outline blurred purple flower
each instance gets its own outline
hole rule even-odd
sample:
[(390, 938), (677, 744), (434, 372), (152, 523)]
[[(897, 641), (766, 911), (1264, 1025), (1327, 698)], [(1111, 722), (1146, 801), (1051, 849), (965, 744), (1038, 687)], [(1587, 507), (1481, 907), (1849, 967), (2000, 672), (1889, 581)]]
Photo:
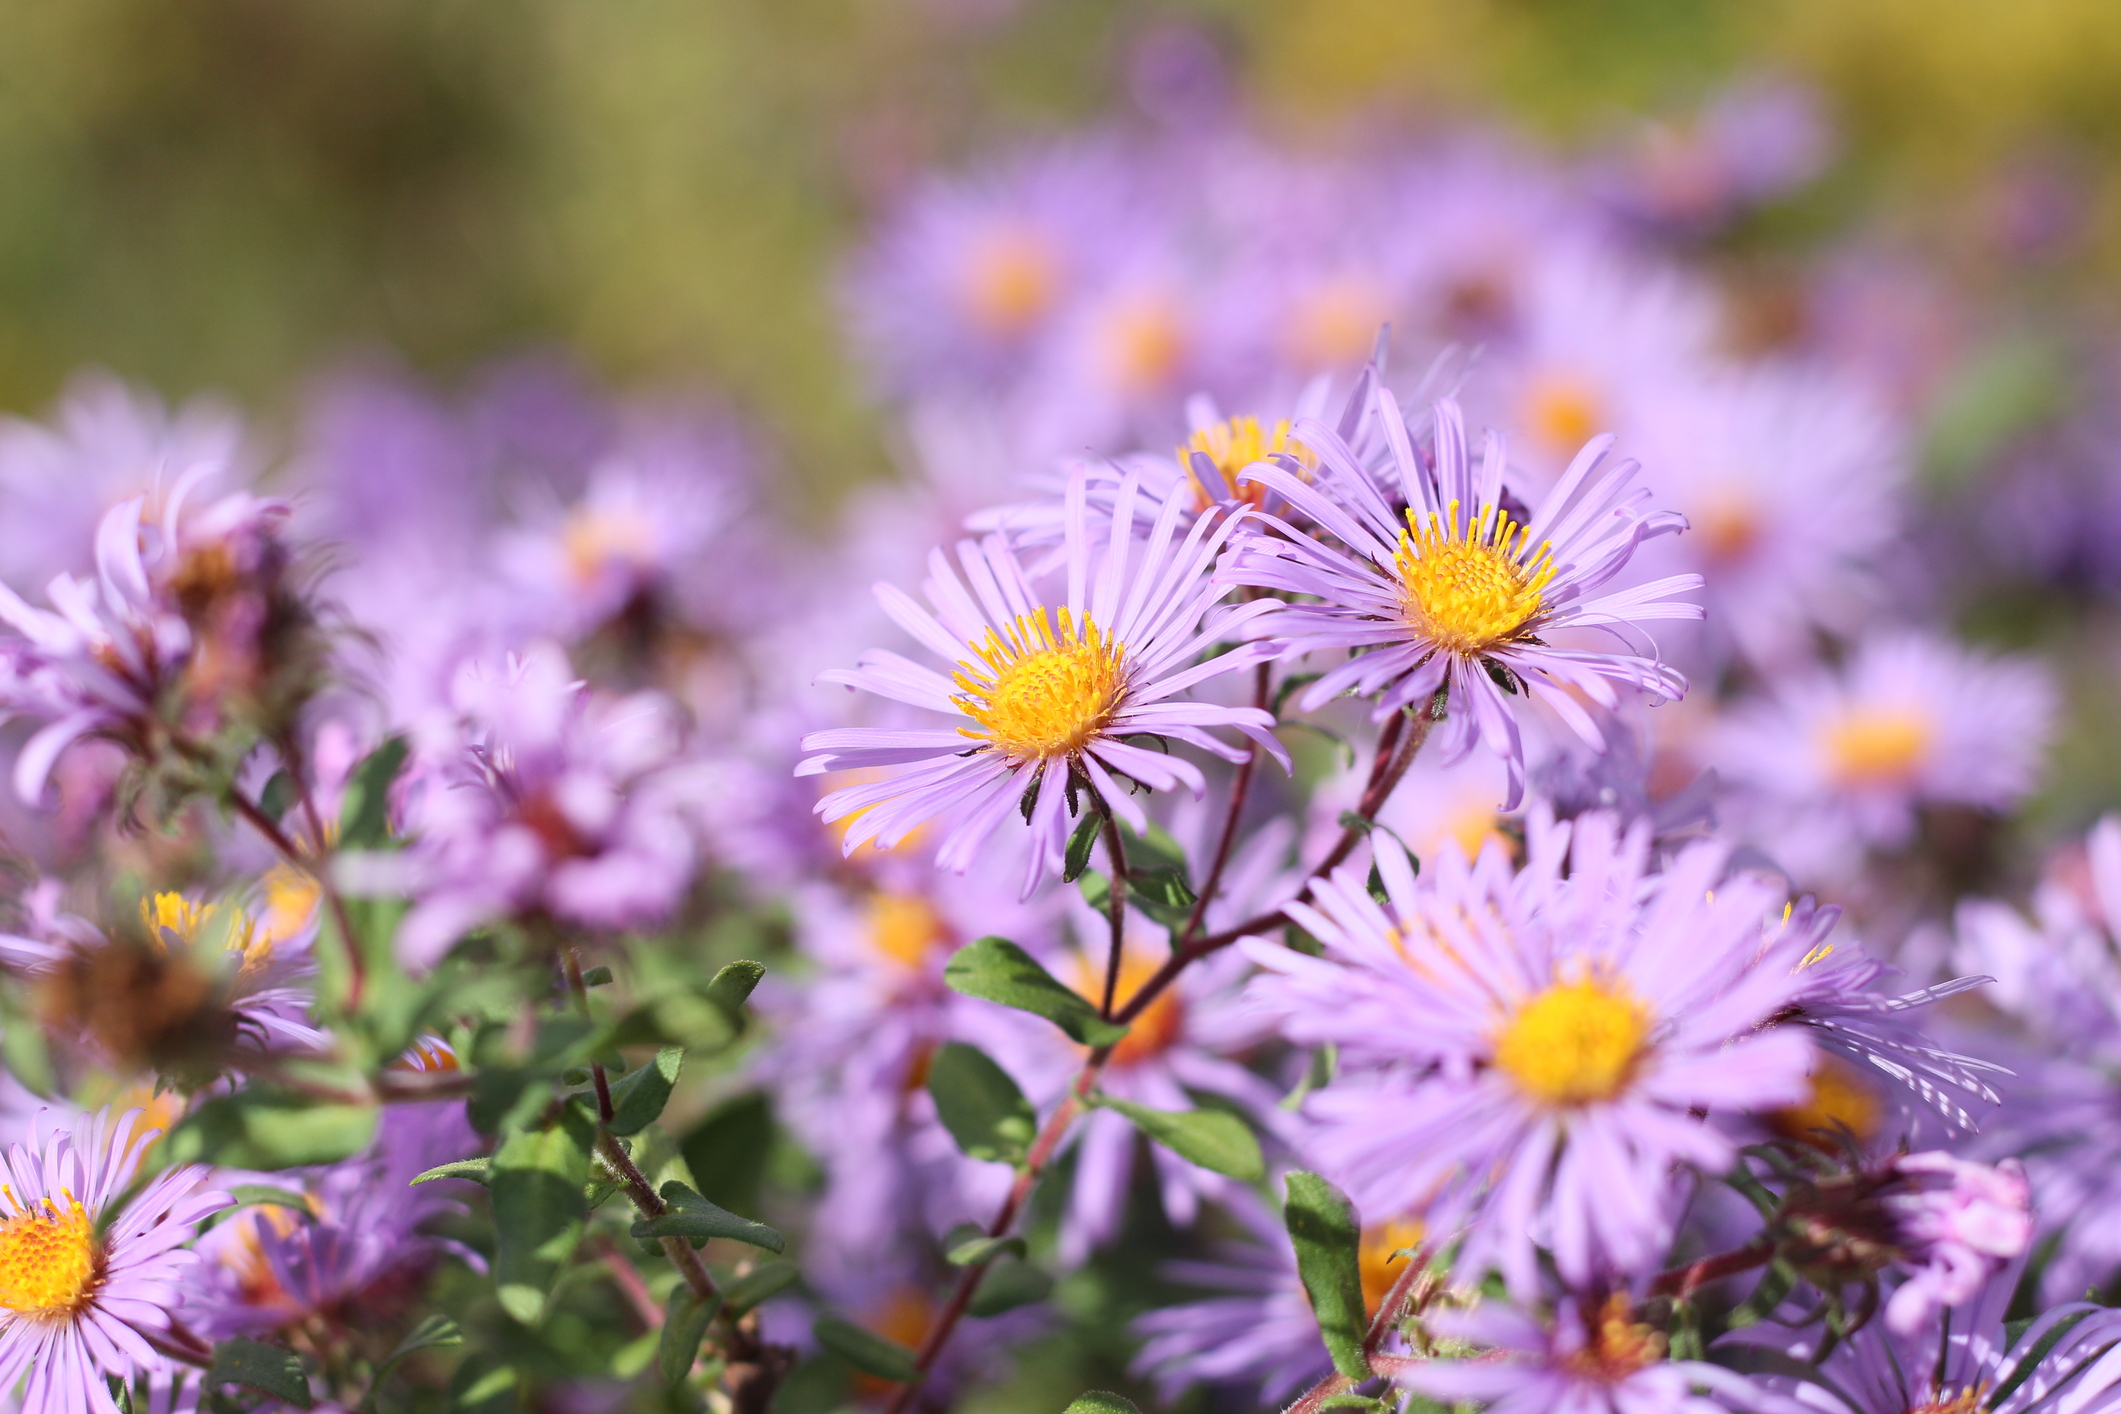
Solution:
[(2026, 1252), (2032, 1233), (2029, 1187), (2021, 1167), (2011, 1159), (1993, 1167), (1935, 1151), (1895, 1156), (1892, 1173), (1903, 1182), (1881, 1200), (1892, 1217), (1910, 1274), (1895, 1290), (1885, 1306), (1885, 1322), (1899, 1335), (1911, 1334), (1929, 1321), (1934, 1311), (1968, 1302), (2002, 1268)]

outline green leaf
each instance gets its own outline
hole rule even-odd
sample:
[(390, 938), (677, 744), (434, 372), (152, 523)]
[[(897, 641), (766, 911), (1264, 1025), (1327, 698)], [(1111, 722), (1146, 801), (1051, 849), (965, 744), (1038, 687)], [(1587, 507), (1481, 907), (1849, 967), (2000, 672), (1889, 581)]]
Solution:
[(283, 1348), (240, 1336), (231, 1338), (217, 1345), (204, 1382), (209, 1385), (239, 1384), (306, 1411), (314, 1406), (314, 1397), (300, 1357)]
[(450, 1407), (460, 1414), (514, 1414), (520, 1407), (521, 1375), (513, 1366), (492, 1364), (492, 1357), (475, 1353), (463, 1362), (452, 1377), (450, 1391)]
[(1368, 1325), (1359, 1266), (1360, 1230), (1351, 1203), (1339, 1189), (1315, 1174), (1296, 1170), (1287, 1176), (1284, 1218), (1295, 1252), (1299, 1274), (1312, 1304), (1326, 1348), (1337, 1371), (1354, 1380), (1368, 1379), (1372, 1373), (1363, 1347)]
[(813, 1333), (821, 1346), (864, 1372), (898, 1383), (911, 1383), (920, 1377), (915, 1352), (898, 1343), (834, 1314), (818, 1315), (813, 1324)]
[(726, 965), (719, 970), (708, 985), (707, 995), (721, 1006), (741, 1024), (743, 1006), (765, 973), (765, 967), (756, 961), (740, 960)]
[(679, 1149), (700, 1193), (718, 1205), (736, 1211), (757, 1211), (758, 1196), (775, 1136), (771, 1102), (763, 1092), (735, 1096), (712, 1111), (684, 1136)]
[(1036, 1134), (1037, 1116), (1013, 1079), (995, 1062), (977, 1048), (957, 1041), (943, 1044), (931, 1059), (926, 1082), (941, 1120), (961, 1150), (976, 1159), (1014, 1164), (1022, 1160)]
[(488, 1173), (497, 1246), (492, 1272), (501, 1306), (512, 1318), (526, 1325), (535, 1325), (545, 1312), (547, 1300), (582, 1236), (588, 1213), (584, 1192), (595, 1137), (593, 1124), (574, 1104), (567, 1104), (543, 1128), (510, 1132), (494, 1157)]
[(1021, 1236), (992, 1237), (975, 1228), (969, 1235), (960, 1236), (954, 1232), (946, 1244), (946, 1259), (954, 1266), (969, 1266), (991, 1263), (1003, 1256), (1012, 1256), (1021, 1260), (1027, 1256), (1027, 1243)]
[(257, 1206), (275, 1206), (294, 1212), (305, 1222), (313, 1220), (314, 1215), (307, 1198), (300, 1193), (272, 1186), (253, 1184), (235, 1184), (225, 1190), (236, 1200), (231, 1207), (221, 1211), (223, 1215), (242, 1207)]
[(612, 1133), (623, 1136), (637, 1133), (660, 1116), (680, 1075), (684, 1054), (680, 1047), (667, 1047), (658, 1051), (653, 1060), (630, 1073), (611, 1088), (614, 1116), (606, 1127)]
[(966, 1309), (971, 1316), (985, 1318), (1044, 1300), (1052, 1293), (1054, 1281), (1044, 1270), (1028, 1262), (1008, 1261), (991, 1267)]
[(1317, 1405), (1318, 1409), (1343, 1408), (1356, 1408), (1382, 1412), (1388, 1406), (1380, 1399), (1349, 1392), (1343, 1392), (1326, 1398)]
[(695, 1364), (702, 1340), (722, 1301), (720, 1293), (703, 1300), (681, 1281), (670, 1293), (656, 1356), (659, 1371), (666, 1383), (677, 1384), (689, 1374)]
[(743, 1242), (778, 1254), (785, 1250), (785, 1239), (776, 1230), (720, 1208), (684, 1184), (673, 1180), (662, 1185), (661, 1194), (672, 1210), (659, 1217), (634, 1223), (630, 1232), (637, 1238), (677, 1237), (693, 1241), (696, 1246), (716, 1237)]
[(341, 849), (372, 849), (388, 842), (388, 795), (410, 752), (404, 736), (389, 737), (357, 765), (348, 780), (343, 797), (338, 844)]
[(274, 772), (257, 798), (260, 811), (277, 824), (296, 800), (296, 788), (292, 779), (285, 769)]
[(482, 1156), (443, 1164), (426, 1170), (409, 1181), (413, 1185), (446, 1178), (462, 1179), (486, 1185), (490, 1182), (491, 1157)]
[(1071, 1402), (1063, 1414), (1142, 1414), (1132, 1402), (1117, 1394), (1106, 1391), (1091, 1390), (1086, 1392)]
[(1103, 816), (1093, 811), (1085, 814), (1072, 833), (1066, 847), (1062, 879), (1064, 883), (1075, 883), (1087, 867), (1103, 822)]
[(1130, 871), (1130, 902), (1152, 920), (1168, 928), (1179, 928), (1189, 919), (1196, 902), (1196, 896), (1182, 870), (1168, 866), (1160, 865)]
[(1178, 1112), (1160, 1110), (1101, 1094), (1094, 1103), (1124, 1115), (1149, 1138), (1205, 1169), (1252, 1183), (1264, 1177), (1264, 1163), (1258, 1140), (1241, 1119), (1224, 1110), (1206, 1109)]
[(429, 1316), (404, 1337), (393, 1351), (376, 1368), (370, 1382), (370, 1390), (359, 1407), (368, 1414), (377, 1408), (376, 1394), (387, 1377), (406, 1359), (422, 1350), (457, 1346), (463, 1344), (463, 1333), (454, 1320), (440, 1314)]
[(1126, 1028), (1100, 1018), (1093, 1004), (1055, 979), (1031, 956), (1009, 940), (991, 936), (980, 939), (958, 950), (945, 967), (945, 983), (960, 993), (1030, 1012), (1049, 1020), (1078, 1043), (1094, 1046), (1113, 1045), (1126, 1034)]
[(598, 965), (585, 970), (582, 978), (585, 989), (609, 985), (614, 981), (614, 974), (612, 968), (606, 965)]
[(375, 1134), (380, 1110), (366, 1105), (320, 1104), (303, 1096), (259, 1084), (203, 1102), (162, 1140), (157, 1158), (166, 1165), (198, 1161), (241, 1170), (268, 1171), (338, 1162), (365, 1149)]
[(733, 1316), (745, 1313), (792, 1285), (799, 1279), (800, 1273), (796, 1263), (782, 1259), (765, 1262), (750, 1272), (727, 1283), (724, 1289), (725, 1306)]

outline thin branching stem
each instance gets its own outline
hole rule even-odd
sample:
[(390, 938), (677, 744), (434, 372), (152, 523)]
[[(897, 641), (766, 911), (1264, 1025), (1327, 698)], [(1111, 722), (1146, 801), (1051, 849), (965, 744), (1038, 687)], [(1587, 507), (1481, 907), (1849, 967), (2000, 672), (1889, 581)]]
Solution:
[(1116, 817), (1100, 803), (1103, 814), (1103, 835), (1111, 877), (1108, 901), (1109, 951), (1100, 1007), (1100, 1016), (1109, 1020), (1113, 1014), (1119, 977), (1123, 960), (1128, 867), (1123, 841)]

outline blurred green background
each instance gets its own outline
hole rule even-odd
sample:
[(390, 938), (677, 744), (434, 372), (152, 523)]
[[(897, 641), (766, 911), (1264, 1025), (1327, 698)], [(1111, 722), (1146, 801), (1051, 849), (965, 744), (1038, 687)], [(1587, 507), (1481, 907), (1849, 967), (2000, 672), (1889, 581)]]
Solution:
[(883, 465), (878, 426), (839, 350), (829, 278), (844, 244), (913, 172), (1018, 135), (1070, 126), (1124, 102), (1123, 55), (1152, 27), (1179, 21), (1207, 29), (1229, 52), (1240, 90), (1266, 127), (1302, 141), (1461, 113), (1498, 114), (1567, 145), (1609, 136), (1629, 113), (1687, 106), (1734, 72), (1768, 66), (1813, 80), (1845, 134), (1844, 159), (1828, 186), (1829, 225), (1871, 212), (1948, 263), (1963, 254), (1982, 182), (2029, 151), (2069, 164), (2090, 190), (2092, 234), (2061, 278), (2078, 310), (2119, 262), (2112, 162), (2121, 138), (2121, 17), (2111, 0), (1226, 0), (1155, 4), (1105, 0), (346, 0), (5, 0), (0, 5), (0, 407), (37, 410), (76, 366), (96, 362), (175, 394), (223, 389), (284, 426), (306, 374), (346, 354), (384, 346), (444, 380), (494, 354), (560, 341), (622, 384), (714, 381), (779, 437), (792, 490), (831, 489)]

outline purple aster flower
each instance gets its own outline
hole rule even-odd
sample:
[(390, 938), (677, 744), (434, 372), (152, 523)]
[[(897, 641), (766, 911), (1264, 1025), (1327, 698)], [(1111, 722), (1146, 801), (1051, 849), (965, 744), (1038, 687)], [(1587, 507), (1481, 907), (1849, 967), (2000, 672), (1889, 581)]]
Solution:
[(217, 1225), (199, 1244), (205, 1282), (203, 1331), (216, 1338), (291, 1329), (312, 1321), (369, 1326), (396, 1317), (417, 1300), (437, 1260), (447, 1251), (473, 1258), (460, 1247), (422, 1231), (429, 1222), (462, 1207), (447, 1191), (463, 1185), (444, 1180), (409, 1188), (410, 1180), (428, 1168), (475, 1153), (478, 1143), (459, 1104), (437, 1102), (389, 1107), (367, 1152), (328, 1168), (260, 1176), (260, 1180), (297, 1191), (308, 1207), (300, 1212), (265, 1204), (248, 1208)]
[(167, 1375), (172, 1367), (156, 1347), (168, 1341), (197, 1254), (186, 1249), (202, 1219), (230, 1203), (226, 1193), (200, 1190), (207, 1171), (196, 1165), (173, 1166), (151, 1179), (118, 1210), (157, 1131), (135, 1132), (138, 1111), (128, 1111), (113, 1122), (107, 1111), (40, 1134), (41, 1121), (32, 1121), (28, 1143), (11, 1145), (3, 1161), (8, 1183), (0, 1191), (0, 1390), (20, 1390), (21, 1408), (65, 1414), (119, 1414), (106, 1378), (130, 1384), (136, 1375)]
[(1634, 444), (1661, 501), (1684, 515), (1692, 532), (1645, 548), (1638, 564), (1643, 573), (1692, 569), (1704, 578), (1708, 633), (1760, 664), (1787, 663), (1810, 652), (1809, 630), (1855, 628), (1878, 597), (1877, 561), (1899, 534), (1907, 469), (1903, 434), (1859, 380), (1805, 364), (1768, 364), (1720, 375), (1662, 407)]
[(1788, 80), (1754, 77), (1718, 93), (1689, 123), (1650, 123), (1609, 179), (1614, 202), (1636, 221), (1682, 235), (1701, 235), (1720, 228), (1749, 207), (1780, 196), (1818, 176), (1832, 153), (1832, 134), (1820, 112), (1816, 94)]
[(1438, 1233), (1469, 1223), (1459, 1269), (1471, 1275), (1497, 1266), (1516, 1293), (1537, 1290), (1536, 1245), (1550, 1249), (1564, 1278), (1578, 1283), (1653, 1267), (1665, 1253), (1685, 1169), (1721, 1173), (1733, 1159), (1735, 1143), (1699, 1118), (1771, 1108), (1802, 1098), (1810, 1048), (1793, 1028), (1760, 1029), (1787, 1005), (1801, 984), (1763, 948), (1763, 930), (1780, 901), (1760, 879), (1724, 876), (1725, 849), (1697, 843), (1652, 876), (1646, 821), (1622, 833), (1613, 817), (1596, 813), (1562, 825), (1537, 809), (1528, 823), (1528, 862), (1515, 874), (1503, 850), (1489, 849), (1470, 865), (1448, 847), (1418, 879), (1397, 841), (1373, 835), (1375, 862), (1389, 900), (1373, 900), (1360, 865), (1345, 866), (1287, 912), (1326, 948), (1318, 958), (1252, 941), (1239, 945), (1267, 971), (1251, 992), (1296, 1044), (1340, 1046), (1341, 1078), (1305, 1101), (1310, 1127), (1298, 1145), (1370, 1211), (1420, 1211)]
[(585, 690), (558, 647), (539, 643), (495, 673), (475, 662), (460, 669), (454, 694), (457, 718), (424, 723), (419, 736), (426, 765), (406, 809), (407, 833), (415, 837), (402, 871), (416, 901), (397, 937), (409, 965), (428, 967), (467, 930), (489, 920), (541, 911), (568, 923), (604, 930), (652, 925), (667, 916), (693, 878), (698, 847), (689, 817), (706, 783), (682, 756), (677, 710), (662, 694), (647, 692), (616, 699)]
[(1149, 735), (1241, 761), (1245, 752), (1211, 734), (1214, 728), (1234, 728), (1286, 763), (1265, 711), (1178, 700), (1186, 688), (1260, 660), (1264, 652), (1246, 646), (1200, 662), (1202, 652), (1277, 605), (1268, 600), (1211, 613), (1225, 592), (1206, 572), (1240, 518), (1204, 515), (1174, 544), (1180, 504), (1168, 501), (1145, 545), (1129, 534), (1136, 483), (1123, 484), (1108, 547), (1094, 554), (1080, 479), (1070, 489), (1066, 599), (1056, 616), (1033, 589), (1015, 552), (997, 537), (958, 547), (963, 580), (936, 550), (924, 585), (933, 613), (893, 587), (878, 586), (878, 599), (901, 626), (953, 669), (950, 678), (884, 649), (865, 654), (857, 668), (821, 677), (957, 718), (953, 727), (923, 730), (837, 729), (807, 735), (800, 772), (893, 767), (889, 778), (833, 791), (817, 807), (828, 822), (859, 815), (845, 837), (845, 853), (873, 840), (889, 848), (940, 814), (962, 811), (938, 850), (938, 866), (962, 872), (1012, 808), (1024, 801), (1032, 834), (1025, 895), (1060, 866), (1083, 788), (1140, 833), (1147, 819), (1114, 774), (1161, 791), (1184, 785), (1200, 794), (1206, 781), (1194, 764), (1127, 739)]
[(839, 1284), (890, 1256), (926, 1256), (930, 1238), (959, 1222), (990, 1214), (1012, 1181), (1008, 1168), (968, 1159), (943, 1129), (924, 1083), (936, 1047), (952, 1039), (995, 1048), (997, 1034), (1027, 1029), (1019, 1015), (962, 997), (943, 984), (943, 968), (956, 948), (979, 936), (1000, 932), (1039, 955), (1050, 955), (1055, 923), (1051, 901), (1022, 905), (1004, 869), (958, 875), (936, 870), (927, 851), (908, 847), (872, 855), (851, 888), (812, 881), (791, 895), (796, 944), (816, 970), (793, 985), (770, 976), (756, 996), (762, 1011), (777, 1027), (773, 1042), (756, 1060), (756, 1071), (778, 1099), (778, 1112), (824, 1167), (826, 1186), (812, 1221), (812, 1265)]
[(1729, 1408), (1758, 1408), (1769, 1397), (1747, 1377), (1707, 1362), (1667, 1360), (1664, 1334), (1635, 1320), (1632, 1303), (1625, 1293), (1615, 1293), (1599, 1304), (1565, 1297), (1550, 1316), (1491, 1300), (1464, 1311), (1439, 1311), (1423, 1317), (1431, 1333), (1478, 1347), (1476, 1356), (1398, 1362), (1392, 1377), (1399, 1388), (1453, 1405), (1477, 1400), (1491, 1414), (1724, 1414)]
[(1988, 995), (2013, 1034), (1984, 1033), (1978, 1041), (2009, 1061), (2015, 1077), (2003, 1086), (2006, 1101), (1974, 1150), (1980, 1157), (2023, 1156), (2043, 1234), (2066, 1233), (2042, 1276), (2042, 1291), (2057, 1300), (2107, 1284), (2121, 1266), (2121, 1090), (2114, 1078), (2121, 1065), (2121, 963), (2117, 963), (2114, 919), (2121, 911), (2121, 822), (2108, 817), (2092, 830), (2083, 850), (2067, 852), (2034, 892), (2034, 921), (2004, 903), (1968, 899), (1956, 911), (1956, 962), (1995, 974)]
[[(1136, 1318), (1132, 1328), (1144, 1341), (1132, 1367), (1153, 1379), (1164, 1399), (1173, 1400), (1193, 1385), (1240, 1386), (1256, 1392), (1259, 1403), (1277, 1405), (1333, 1371), (1281, 1217), (1248, 1190), (1233, 1192), (1223, 1204), (1242, 1229), (1239, 1238), (1216, 1243), (1211, 1261), (1173, 1261), (1160, 1268), (1166, 1280), (1218, 1294), (1204, 1299), (1161, 1307)], [(1410, 1259), (1398, 1254), (1420, 1245), (1424, 1234), (1420, 1224), (1395, 1221), (1364, 1227), (1357, 1255), (1367, 1310), (1374, 1314)]]
[[(1844, 1131), (1860, 1143), (1905, 1140), (1919, 1130), (1918, 1106), (1937, 1115), (1947, 1136), (1970, 1135), (1978, 1126), (1969, 1105), (1994, 1106), (2002, 1101), (1993, 1084), (2011, 1074), (2004, 1067), (1940, 1046), (1921, 1029), (1916, 1017), (1928, 1008), (1993, 980), (1985, 976), (1966, 976), (1894, 996), (1879, 984), (1897, 970), (1868, 955), (1860, 945), (1827, 942), (1842, 913), (1837, 906), (1820, 906), (1808, 896), (1793, 906), (1776, 946), (1800, 980), (1800, 990), (1777, 1020), (1803, 1027), (1819, 1051), (1811, 1075), (1811, 1095), (1801, 1104), (1771, 1117), (1775, 1126), (1793, 1137), (1834, 1143)], [(1887, 1103), (1877, 1090), (1881, 1083), (1893, 1094), (1894, 1125), (1887, 1127)]]
[(1577, 695), (1609, 708), (1617, 704), (1616, 683), (1667, 699), (1684, 695), (1686, 680), (1651, 656), (1562, 646), (1548, 639), (1577, 630), (1602, 629), (1627, 644), (1623, 631), (1649, 620), (1699, 618), (1700, 606), (1668, 597), (1700, 586), (1699, 576), (1681, 575), (1602, 595), (1595, 593), (1623, 569), (1642, 539), (1684, 528), (1676, 514), (1644, 512), (1647, 491), (1628, 491), (1636, 463), (1603, 464), (1612, 439), (1599, 437), (1583, 449), (1559, 484), (1523, 519), (1504, 506), (1502, 440), (1491, 432), (1477, 470), (1470, 455), (1458, 406), (1449, 398), (1436, 404), (1433, 461), (1418, 457), (1390, 391), (1378, 389), (1378, 411), (1391, 441), (1396, 479), (1387, 501), (1336, 432), (1309, 421), (1295, 434), (1321, 461), (1315, 482), (1280, 466), (1254, 465), (1239, 479), (1262, 481), (1319, 530), (1317, 538), (1272, 515), (1261, 518), (1278, 532), (1242, 539), (1227, 574), (1230, 581), (1319, 599), (1298, 604), (1253, 628), (1281, 656), (1345, 650), (1353, 655), (1305, 689), (1298, 704), (1309, 711), (1346, 692), (1378, 697), (1377, 721), (1445, 690), (1453, 709), (1441, 728), (1441, 758), (1453, 763), (1481, 744), (1510, 765), (1507, 810), (1522, 800), (1524, 749), (1508, 696), (1524, 695), (1552, 710), (1596, 750), (1605, 740)]
[(1762, 1385), (1791, 1396), (1800, 1408), (1835, 1414), (2096, 1414), (2121, 1407), (2121, 1353), (2112, 1349), (2121, 1334), (2121, 1312), (2076, 1302), (2051, 1308), (2029, 1323), (2005, 1322), (2024, 1264), (2012, 1263), (1959, 1305), (1931, 1313), (1911, 1330), (1875, 1320), (1838, 1339), (1815, 1326), (1795, 1329), (1762, 1322), (1726, 1336), (1720, 1347), (1741, 1359), (1746, 1346), (1764, 1346), (1814, 1365), (1817, 1375), (1801, 1377), (1778, 1370), (1755, 1376)]
[(1116, 145), (1092, 143), (1031, 153), (1003, 167), (968, 180), (932, 180), (910, 198), (856, 264), (846, 289), (854, 331), (885, 384), (896, 391), (987, 385), (1020, 374), (1057, 321), (1098, 287), (1155, 207), (1143, 202), (1133, 162)]
[(2025, 1254), (2032, 1234), (2030, 1191), (2021, 1166), (2011, 1159), (1993, 1167), (1935, 1151), (1896, 1156), (1890, 1167), (1901, 1184), (1881, 1200), (1891, 1216), (1910, 1274), (1895, 1290), (1885, 1308), (1885, 1321), (1897, 1334), (1910, 1334), (1926, 1323), (1938, 1308), (1957, 1306), (1971, 1299), (2001, 1268)]
[(0, 483), (11, 512), (0, 532), (0, 577), (22, 590), (43, 586), (55, 574), (87, 572), (97, 524), (113, 507), (135, 496), (145, 499), (144, 521), (159, 522), (167, 502), (218, 482), (224, 491), (250, 482), (257, 468), (246, 450), (243, 423), (232, 409), (212, 399), (199, 399), (172, 411), (153, 396), (104, 373), (90, 372), (71, 379), (47, 423), (0, 419)]
[(1899, 848), (1913, 836), (1918, 806), (1947, 803), (1997, 811), (2014, 805), (2031, 788), (2039, 772), (2056, 707), (2056, 691), (2046, 670), (2036, 662), (1978, 654), (1933, 634), (1905, 630), (1882, 632), (1863, 639), (1840, 672), (1821, 667), (1783, 679), (1770, 699), (1734, 709), (1712, 729), (1708, 758), (1723, 776), (1743, 791), (1733, 809), (1755, 840), (1804, 878), (1844, 873), (1863, 846)]

